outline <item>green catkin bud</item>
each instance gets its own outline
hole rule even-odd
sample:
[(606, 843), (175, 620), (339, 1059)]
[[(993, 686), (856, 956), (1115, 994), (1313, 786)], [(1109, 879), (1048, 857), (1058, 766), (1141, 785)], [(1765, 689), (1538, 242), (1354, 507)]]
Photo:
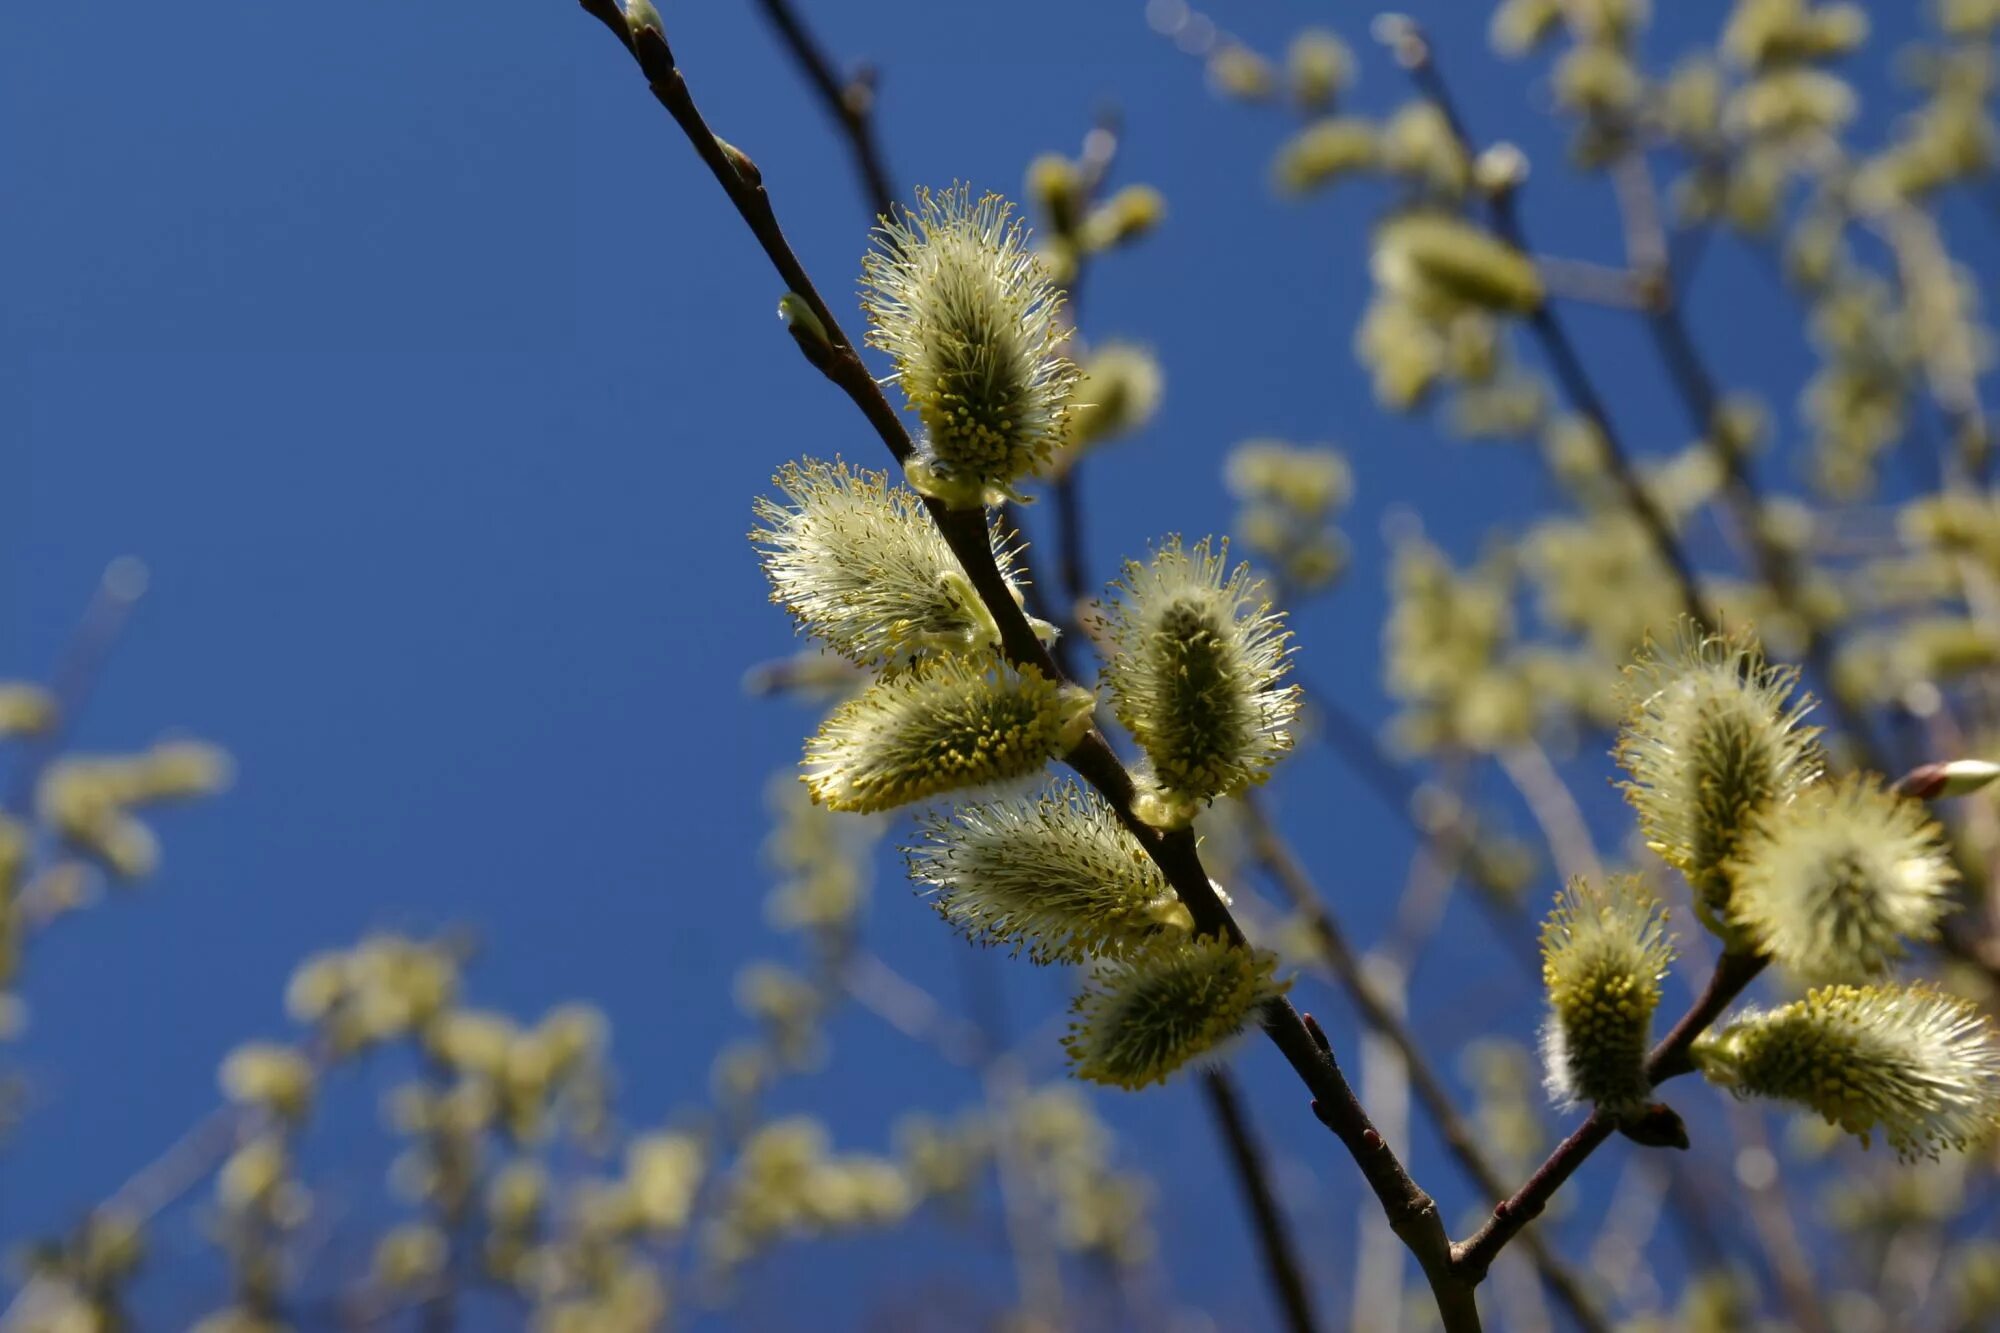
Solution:
[(1369, 170), (1378, 163), (1377, 127), (1360, 117), (1344, 116), (1319, 119), (1297, 132), (1280, 147), (1272, 165), (1273, 184), (1283, 194), (1298, 194), (1330, 185), (1343, 177)]
[(236, 1048), (225, 1059), (219, 1070), (219, 1083), (229, 1100), (239, 1105), (257, 1107), (291, 1121), (303, 1120), (313, 1101), (316, 1077), (312, 1063), (304, 1054), (290, 1046), (266, 1042), (250, 1042)]
[[(771, 600), (785, 607), (803, 628), (858, 665), (876, 665), (928, 653), (972, 653), (994, 647), (1001, 641), (997, 626), (915, 492), (889, 485), (886, 474), (813, 459), (785, 465), (772, 479), (787, 503), (759, 497), (753, 509), (761, 525), (750, 533), (772, 587)], [(1011, 550), (997, 525), (988, 525), (995, 562), (1018, 603), (1022, 596)]]
[(1675, 953), (1660, 904), (1637, 877), (1619, 875), (1600, 888), (1578, 878), (1561, 893), (1541, 932), (1544, 983), (1550, 1007), (1541, 1040), (1548, 1090), (1561, 1106), (1596, 1104), (1615, 1116), (1637, 1112), (1647, 1103), (1651, 1086), (1644, 1069), (1653, 1015), (1661, 997), (1660, 982)]
[(1299, 32), (1288, 46), (1286, 60), (1287, 76), (1294, 100), (1303, 110), (1314, 111), (1326, 109), (1355, 80), (1355, 62), (1351, 50), (1337, 35), (1324, 29), (1309, 28)]
[(1136, 184), (1122, 188), (1089, 213), (1080, 231), (1080, 240), (1087, 251), (1102, 251), (1130, 243), (1155, 230), (1166, 217), (1165, 195), (1151, 185)]
[(1075, 1019), (1064, 1042), (1074, 1075), (1087, 1081), (1137, 1089), (1165, 1079), (1190, 1061), (1206, 1056), (1245, 1028), (1259, 1005), (1282, 994), (1289, 984), (1275, 980), (1276, 955), (1200, 935), (1183, 943), (1164, 943), (1127, 958), (1104, 962), (1073, 1004)]
[(0, 739), (38, 735), (47, 731), (56, 720), (57, 708), (53, 696), (41, 686), (30, 683), (5, 681), (0, 683)]
[(1723, 32), (1722, 49), (1736, 64), (1754, 70), (1803, 62), (1835, 59), (1852, 51), (1866, 39), (1868, 28), (1867, 12), (1855, 4), (1812, 5), (1806, 0), (1739, 0)]
[(1269, 62), (1262, 56), (1239, 43), (1227, 42), (1217, 46), (1209, 58), (1207, 69), (1210, 84), (1218, 94), (1243, 101), (1261, 101), (1269, 99), (1275, 91), (1278, 77)]
[(1939, 829), (1918, 803), (1887, 793), (1875, 779), (1851, 778), (1810, 788), (1793, 801), (1766, 812), (1743, 839), (1728, 871), (1734, 889), (1728, 906), (1731, 921), (1788, 970), (1810, 983), (1884, 974), (1902, 953), (1904, 940), (1931, 938), (1957, 876)]
[(1497, 53), (1513, 58), (1527, 53), (1560, 27), (1563, 17), (1563, 0), (1502, 0), (1493, 13), (1490, 23), (1490, 40)]
[(1086, 202), (1086, 195), (1081, 169), (1075, 161), (1059, 153), (1044, 153), (1030, 163), (1025, 182), (1029, 199), (1040, 211), (1050, 230), (1059, 237), (1073, 236), (1081, 222)]
[(1419, 98), (1403, 104), (1382, 126), (1379, 139), (1380, 161), (1385, 170), (1416, 183), (1432, 195), (1455, 199), (1463, 195), (1470, 183), (1472, 165), (1448, 119), (1432, 100)]
[(912, 881), (934, 898), (940, 914), (975, 942), (1025, 948), (1036, 963), (1075, 963), (1091, 957), (1120, 956), (1142, 949), (1166, 933), (1191, 931), (1192, 918), (1151, 858), (1104, 801), (1070, 781), (1036, 800), (1011, 799), (931, 817), (919, 823), (923, 844), (906, 849)]
[(1626, 53), (1614, 47), (1600, 44), (1581, 44), (1574, 47), (1557, 62), (1551, 79), (1558, 105), (1569, 111), (1589, 116), (1605, 117), (1627, 115), (1637, 106), (1645, 91), (1643, 78)]
[(1795, 1101), (1866, 1142), (1878, 1128), (1901, 1158), (1937, 1157), (1943, 1149), (1962, 1150), (2000, 1129), (2000, 1045), (1990, 1019), (1973, 1003), (1921, 984), (1909, 986), (1827, 986), (1777, 1010), (1747, 1013), (1696, 1041), (1692, 1059), (1706, 1077), (1740, 1095)]
[(1791, 801), (1818, 777), (1822, 765), (1815, 730), (1802, 723), (1813, 704), (1809, 696), (1792, 697), (1797, 671), (1767, 664), (1757, 643), (1748, 635), (1703, 636), (1684, 622), (1672, 648), (1648, 648), (1628, 671), (1624, 691), (1629, 708), (1615, 754), (1632, 779), (1623, 787), (1638, 816), (1648, 846), (1687, 877), (1703, 922), (1732, 944), (1742, 941), (1729, 925), (1730, 860), (1759, 815)]
[(629, 30), (635, 33), (648, 28), (658, 31), (664, 31), (659, 12), (651, 0), (627, 0), (625, 7), (625, 15)]
[(1541, 306), (1545, 295), (1541, 277), (1531, 258), (1465, 219), (1437, 213), (1410, 213), (1389, 220), (1377, 230), (1371, 266), (1379, 286), (1408, 300), (1431, 306), (1464, 307), (1519, 314), (1530, 313)]
[(1289, 633), (1246, 563), (1227, 570), (1227, 544), (1205, 539), (1187, 551), (1177, 537), (1168, 540), (1149, 563), (1128, 562), (1104, 621), (1112, 651), (1105, 670), (1115, 712), (1148, 756), (1152, 790), (1141, 797), (1141, 816), (1162, 827), (1186, 823), (1202, 802), (1260, 783), (1294, 742), (1290, 729), (1299, 707), (1298, 690), (1278, 684), (1289, 664)]
[(917, 489), (957, 508), (971, 508), (1008, 493), (1014, 481), (1043, 467), (1065, 437), (1067, 402), (1078, 371), (1056, 351), (1068, 332), (1057, 316), (1062, 298), (1007, 201), (989, 194), (974, 202), (963, 184), (938, 193), (918, 191), (918, 206), (880, 224), (876, 249), (864, 259), (863, 304), (872, 326), (868, 341), (889, 353), (906, 400), (921, 418), (925, 436), (905, 471)]
[(868, 813), (892, 809), (951, 791), (1025, 778), (1075, 746), (1090, 726), (1095, 697), (1078, 686), (1058, 683), (1034, 670), (944, 657), (923, 663), (911, 671), (880, 680), (833, 711), (806, 747), (803, 779), (814, 800), (837, 810)]
[(1150, 351), (1134, 344), (1112, 341), (1094, 347), (1083, 362), (1081, 377), (1073, 391), (1070, 421), (1070, 451), (1078, 450), (1142, 429), (1156, 413), (1163, 393), (1163, 376), (1157, 360)]

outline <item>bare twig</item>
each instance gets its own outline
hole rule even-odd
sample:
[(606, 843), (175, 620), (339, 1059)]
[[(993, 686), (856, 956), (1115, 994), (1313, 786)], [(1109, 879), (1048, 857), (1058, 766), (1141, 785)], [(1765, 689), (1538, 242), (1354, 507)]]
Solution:
[(1281, 1207), (1270, 1184), (1268, 1168), (1233, 1080), (1224, 1070), (1215, 1067), (1202, 1075), (1203, 1095), (1220, 1125), (1258, 1237), (1260, 1252), (1287, 1328), (1296, 1333), (1310, 1333), (1318, 1327), (1307, 1288)]
[(1528, 742), (1501, 752), (1497, 757), (1499, 766), (1516, 788), (1544, 836), (1559, 873), (1566, 880), (1581, 876), (1601, 881), (1605, 871), (1576, 800), (1556, 770), (1545, 749), (1538, 743)]
[[(1525, 319), (1571, 406), (1591, 424), (1602, 446), (1605, 466), (1625, 505), (1645, 531), (1657, 555), (1677, 586), (1685, 613), (1705, 631), (1714, 624), (1693, 566), (1667, 514), (1644, 484), (1563, 322), (1546, 302)], [(1384, 34), (1396, 59), (1445, 118), (1463, 152), (1470, 158), (1476, 147), (1436, 64), (1429, 41), (1415, 22), (1404, 19), (1385, 27)], [(1486, 211), (1497, 234), (1522, 253), (1532, 252), (1510, 188), (1486, 194)]]
[(131, 612), (147, 590), (149, 576), (144, 562), (129, 556), (114, 560), (106, 567), (79, 622), (66, 641), (50, 679), (49, 691), (56, 707), (52, 725), (27, 740), (17, 758), (3, 809), (17, 816), (26, 814), (41, 776), (88, 699), (97, 679)]
[[(636, 61), (654, 96), (671, 115), (725, 193), (787, 287), (811, 311), (819, 330), (793, 329), (803, 355), (855, 403), (899, 462), (914, 452), (910, 435), (793, 252), (777, 220), (759, 172), (748, 156), (716, 139), (691, 96), (664, 35), (650, 24), (634, 29), (612, 0), (580, 0), (582, 9), (604, 24)], [(1313, 1111), (1342, 1143), (1429, 1279), (1448, 1333), (1466, 1333), (1481, 1326), (1472, 1290), (1451, 1267), (1449, 1240), (1434, 1200), (1419, 1187), (1373, 1125), (1322, 1037), (1313, 1034), (1287, 1000), (1267, 1002), (1259, 1017), (1263, 1029), (1314, 1096)], [(1157, 831), (1133, 815), (1134, 781), (1101, 734), (1092, 731), (1064, 760), (1100, 792), (1182, 898), (1198, 931), (1247, 948), (1243, 933), (1206, 876), (1191, 830)], [(1018, 667), (1060, 680), (1056, 664), (1029, 624), (995, 565), (983, 513), (926, 502), (929, 512), (1000, 631), (1002, 653)]]
[(875, 218), (890, 215), (896, 195), (873, 124), (875, 89), (873, 73), (866, 68), (843, 80), (825, 51), (805, 27), (790, 0), (758, 0), (761, 8), (806, 76), (824, 109), (839, 127), (864, 188), (867, 204)]
[(846, 995), (902, 1034), (931, 1047), (949, 1063), (964, 1066), (981, 1066), (997, 1056), (984, 1030), (949, 1013), (930, 993), (912, 982), (871, 951), (857, 950), (838, 965), (838, 982)]

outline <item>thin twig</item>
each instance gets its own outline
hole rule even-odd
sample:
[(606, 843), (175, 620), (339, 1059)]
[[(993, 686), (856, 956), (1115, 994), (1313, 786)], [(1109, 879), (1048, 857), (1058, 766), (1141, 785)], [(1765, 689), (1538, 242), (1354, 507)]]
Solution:
[(798, 16), (790, 0), (759, 0), (760, 6), (807, 77), (823, 107), (840, 130), (862, 182), (867, 203), (875, 218), (887, 217), (892, 212), (895, 192), (873, 124), (875, 89), (872, 75), (865, 70), (843, 80), (837, 73), (834, 64)]
[(1268, 1168), (1233, 1080), (1222, 1068), (1207, 1070), (1201, 1080), (1204, 1097), (1220, 1125), (1252, 1218), (1260, 1252), (1287, 1328), (1296, 1333), (1312, 1333), (1318, 1327), (1307, 1288), (1281, 1207), (1270, 1184)]
[(66, 641), (50, 679), (50, 694), (54, 702), (54, 720), (49, 727), (27, 739), (18, 757), (3, 807), (7, 813), (20, 817), (27, 813), (41, 776), (81, 712), (131, 612), (146, 592), (149, 578), (145, 564), (135, 557), (120, 557), (106, 567), (79, 622)]
[(1539, 743), (1527, 742), (1498, 753), (1498, 764), (1515, 787), (1544, 836), (1559, 873), (1566, 881), (1580, 876), (1601, 881), (1605, 872), (1587, 825), (1571, 791), (1558, 774), (1546, 750)]
[[(1693, 566), (1666, 512), (1644, 484), (1564, 324), (1549, 304), (1543, 303), (1525, 319), (1571, 406), (1591, 424), (1601, 444), (1605, 466), (1627, 507), (1645, 531), (1657, 555), (1674, 580), (1686, 615), (1706, 633), (1714, 624)], [(1386, 29), (1394, 57), (1444, 117), (1460, 147), (1469, 159), (1475, 152), (1474, 143), (1434, 59), (1430, 43), (1416, 23), (1404, 19)], [(1532, 252), (1511, 189), (1500, 189), (1486, 195), (1487, 213), (1496, 233), (1521, 253)]]
[(857, 950), (838, 965), (838, 982), (845, 995), (909, 1038), (930, 1046), (947, 1062), (963, 1066), (981, 1066), (997, 1056), (994, 1045), (984, 1030), (949, 1013), (928, 991), (913, 983), (871, 951)]
[[(670, 114), (724, 191), (787, 287), (811, 311), (819, 330), (792, 329), (803, 355), (856, 404), (900, 463), (914, 452), (908, 432), (805, 271), (784, 235), (754, 163), (738, 150), (725, 147), (710, 130), (687, 87), (664, 35), (650, 24), (634, 29), (612, 0), (580, 0), (581, 8), (604, 24), (637, 63), (655, 97)], [(1472, 1290), (1452, 1268), (1448, 1236), (1434, 1200), (1419, 1187), (1373, 1125), (1323, 1039), (1315, 1036), (1288, 1001), (1280, 998), (1263, 1006), (1260, 1025), (1313, 1095), (1315, 1115), (1339, 1138), (1430, 1280), (1447, 1333), (1467, 1333), (1481, 1326)], [(1201, 863), (1192, 829), (1162, 832), (1136, 818), (1134, 781), (1101, 734), (1092, 731), (1064, 759), (1101, 794), (1176, 890), (1200, 932), (1248, 947), (1241, 929), (1217, 894)], [(927, 500), (926, 507), (1000, 631), (1002, 653), (1018, 668), (1061, 680), (1056, 664), (1029, 624), (995, 565), (983, 511), (955, 511)]]
[[(1049, 488), (1054, 515), (1060, 593), (1069, 612), (1064, 620), (1074, 619), (1090, 590), (1081, 486), (1082, 458), (1074, 459), (1054, 477)], [(1085, 139), (1079, 166), (1077, 187), (1080, 211), (1087, 211), (1111, 172), (1120, 144), (1120, 124), (1115, 112), (1105, 111)], [(1073, 330), (1078, 327), (1085, 281), (1091, 258), (1080, 251), (1074, 256), (1071, 275), (1065, 289), (1065, 310)]]

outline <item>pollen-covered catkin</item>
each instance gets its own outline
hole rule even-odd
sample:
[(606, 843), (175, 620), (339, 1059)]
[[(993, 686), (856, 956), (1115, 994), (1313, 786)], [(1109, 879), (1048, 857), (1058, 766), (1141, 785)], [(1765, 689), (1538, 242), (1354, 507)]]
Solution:
[[(998, 629), (916, 492), (890, 484), (885, 473), (809, 458), (783, 466), (773, 478), (785, 502), (759, 497), (754, 506), (760, 525), (750, 535), (772, 587), (772, 600), (784, 606), (802, 626), (840, 654), (861, 665), (880, 665), (927, 653), (975, 653), (998, 645)], [(988, 528), (996, 565), (1017, 600), (1022, 596), (1011, 550), (996, 523)]]
[(1526, 314), (1540, 308), (1544, 298), (1543, 281), (1531, 258), (1471, 222), (1447, 214), (1422, 212), (1401, 215), (1383, 224), (1377, 232), (1371, 266), (1378, 284), (1399, 296), (1431, 306), (1461, 306), (1503, 313)]
[(1661, 997), (1660, 981), (1675, 954), (1660, 904), (1636, 876), (1619, 876), (1600, 887), (1579, 878), (1564, 890), (1541, 931), (1543, 978), (1550, 1008), (1541, 1036), (1548, 1089), (1561, 1105), (1596, 1104), (1615, 1115), (1636, 1111), (1646, 1102), (1651, 1087), (1644, 1068), (1653, 1015)]
[(918, 453), (906, 464), (906, 474), (917, 489), (956, 508), (972, 508), (1009, 494), (1015, 481), (1044, 467), (1065, 439), (1069, 397), (1079, 371), (1058, 350), (1068, 331), (1057, 316), (1062, 298), (1041, 259), (1028, 248), (1026, 228), (997, 194), (973, 199), (968, 187), (958, 185), (942, 192), (918, 191), (918, 206), (880, 224), (876, 248), (863, 260), (863, 305), (872, 326), (868, 340), (891, 356), (897, 382), (924, 425)]
[(1902, 954), (1905, 941), (1930, 938), (1958, 877), (1939, 828), (1919, 803), (1886, 792), (1877, 779), (1852, 777), (1811, 787), (1794, 800), (1765, 812), (1742, 841), (1728, 871), (1733, 887), (1729, 909), (1732, 922), (1788, 970), (1809, 983), (1851, 980), (1885, 973)]
[(1275, 980), (1276, 955), (1209, 936), (1198, 936), (1183, 942), (1164, 941), (1152, 948), (1101, 964), (1072, 1007), (1076, 1017), (1064, 1042), (1076, 1077), (1135, 1090), (1165, 1079), (1188, 1062), (1210, 1054), (1246, 1027), (1259, 1005), (1282, 994), (1289, 984)]
[(1178, 537), (1167, 540), (1149, 563), (1128, 562), (1103, 619), (1112, 650), (1104, 672), (1116, 714), (1146, 754), (1149, 770), (1141, 814), (1163, 827), (1187, 822), (1202, 802), (1261, 783), (1294, 742), (1290, 729), (1299, 708), (1298, 690), (1278, 684), (1288, 667), (1289, 633), (1246, 563), (1229, 570), (1227, 543), (1200, 542), (1186, 550)]
[(1975, 1003), (1922, 984), (1906, 986), (1831, 986), (1812, 990), (1805, 998), (1768, 1012), (1749, 1012), (1697, 1040), (1691, 1054), (1703, 1075), (1741, 1095), (1797, 1102), (1865, 1141), (1878, 1128), (1902, 1158), (1935, 1157), (1944, 1149), (1962, 1149), (1993, 1134), (2000, 1125), (2000, 1047), (1991, 1021)]
[(948, 792), (1027, 777), (1072, 748), (1088, 730), (1096, 699), (1085, 689), (1051, 680), (1034, 670), (952, 657), (925, 661), (909, 672), (882, 679), (834, 710), (807, 744), (803, 778), (813, 799), (839, 811), (874, 812), (892, 809)]
[(918, 824), (922, 840), (907, 851), (911, 876), (921, 890), (933, 896), (940, 914), (974, 941), (1027, 949), (1033, 961), (1075, 963), (1091, 957), (1119, 956), (1148, 946), (1163, 935), (1191, 931), (1192, 919), (1154, 861), (1101, 797), (1068, 781), (1040, 797), (1007, 799), (929, 817)]
[(1747, 943), (1729, 918), (1731, 859), (1756, 819), (1794, 799), (1819, 776), (1822, 767), (1814, 729), (1803, 724), (1812, 702), (1809, 696), (1793, 697), (1797, 671), (1768, 664), (1755, 640), (1744, 634), (1704, 635), (1684, 623), (1673, 646), (1648, 649), (1627, 673), (1625, 692), (1628, 710), (1615, 754), (1631, 778), (1624, 786), (1649, 847), (1687, 877), (1703, 922), (1732, 944)]

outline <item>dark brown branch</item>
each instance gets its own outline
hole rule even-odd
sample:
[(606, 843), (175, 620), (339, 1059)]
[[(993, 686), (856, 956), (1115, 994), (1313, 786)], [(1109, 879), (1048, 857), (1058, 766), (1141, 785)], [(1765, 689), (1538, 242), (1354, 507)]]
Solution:
[[(1628, 509), (1644, 528), (1658, 556), (1673, 577), (1688, 617), (1705, 631), (1712, 631), (1713, 623), (1691, 563), (1667, 515), (1640, 478), (1602, 400), (1562, 322), (1550, 306), (1543, 305), (1526, 319), (1572, 406), (1591, 423), (1603, 448), (1605, 463)], [(1495, 229), (1517, 249), (1525, 249), (1525, 237), (1509, 195), (1494, 200)]]
[[(1555, 1192), (1614, 1131), (1613, 1118), (1595, 1111), (1538, 1166), (1521, 1188), (1497, 1205), (1490, 1219), (1469, 1239), (1454, 1246), (1454, 1266), (1464, 1280), (1475, 1284), (1483, 1279), (1496, 1255), (1533, 1219), (1540, 1215)], [(1690, 1052), (1695, 1040), (1713, 1024), (1765, 967), (1766, 959), (1725, 952), (1700, 997), (1649, 1054), (1646, 1070), (1653, 1086), (1693, 1070)]]
[(1257, 1142), (1233, 1079), (1220, 1068), (1207, 1071), (1202, 1076), (1203, 1095), (1218, 1123), (1253, 1222), (1260, 1253), (1287, 1328), (1296, 1333), (1312, 1333), (1318, 1326), (1283, 1211), (1272, 1189), (1264, 1153)]
[[(1316, 1326), (1289, 1230), (1267, 1182), (1262, 1153), (1255, 1143), (1232, 1081), (1219, 1069), (1204, 1076), (1204, 1091), (1250, 1210), (1258, 1242), (1277, 1301), (1294, 1333), (1311, 1333)], [(789, 0), (760, 0), (761, 6), (845, 138), (865, 193), (878, 217), (889, 216), (893, 208), (892, 188), (871, 117), (873, 88), (859, 78), (843, 86), (834, 74), (832, 63), (804, 27)], [(1027, 584), (1031, 612), (1066, 627), (1076, 618), (1086, 581), (1082, 551), (1082, 509), (1073, 466), (1058, 477), (1052, 488), (1057, 526), (1057, 551), (1063, 607), (1052, 606), (1040, 581), (1031, 577)], [(989, 1018), (979, 1031), (982, 1046), (1001, 1041), (999, 998), (981, 972), (969, 966), (963, 972), (968, 989), (976, 991)], [(1084, 177), (1086, 198), (1103, 179), (1115, 148), (1115, 138), (1107, 130), (1087, 143)], [(1064, 674), (1073, 674), (1066, 638), (1055, 643), (1053, 654)], [(1081, 258), (1070, 288), (1070, 309), (1073, 320), (1083, 268)], [(1003, 527), (1016, 527), (1011, 514), (1003, 516)], [(971, 953), (961, 952), (961, 962), (969, 962)]]
[[(1686, 615), (1706, 632), (1714, 623), (1691, 562), (1669, 518), (1643, 482), (1564, 324), (1546, 302), (1525, 319), (1571, 406), (1592, 425), (1603, 448), (1605, 465), (1624, 503), (1646, 533), (1659, 559), (1675, 581)], [(1445, 118), (1461, 150), (1469, 159), (1477, 150), (1436, 63), (1427, 38), (1413, 21), (1402, 20), (1391, 26), (1387, 35), (1394, 56)], [(1532, 252), (1510, 188), (1501, 188), (1486, 195), (1487, 213), (1496, 233), (1523, 254)]]
[[(673, 118), (726, 194), (785, 284), (811, 311), (819, 330), (793, 329), (805, 358), (855, 402), (899, 463), (914, 452), (909, 434), (800, 264), (781, 230), (754, 162), (714, 137), (693, 100), (663, 34), (651, 25), (633, 30), (613, 0), (579, 0), (582, 8), (606, 26), (636, 60), (655, 97)], [(1471, 1287), (1458, 1278), (1451, 1264), (1449, 1239), (1434, 1201), (1415, 1182), (1373, 1125), (1324, 1041), (1316, 1040), (1290, 1003), (1280, 998), (1265, 1005), (1259, 1023), (1313, 1095), (1315, 1115), (1342, 1141), (1387, 1214), (1392, 1227), (1415, 1254), (1432, 1286), (1447, 1333), (1472, 1333), (1481, 1327)], [(1242, 930), (1217, 895), (1200, 861), (1192, 830), (1158, 831), (1135, 817), (1133, 780), (1101, 734), (1092, 731), (1064, 760), (1100, 792), (1174, 887), (1201, 932), (1247, 948)], [(1017, 667), (1061, 679), (1047, 648), (1039, 641), (995, 565), (982, 510), (955, 511), (927, 500), (927, 508), (1001, 632), (1001, 652)]]
[(800, 20), (790, 0), (759, 0), (760, 6), (793, 57), (807, 77), (824, 109), (838, 126), (863, 184), (868, 206), (876, 218), (891, 214), (895, 198), (894, 186), (873, 128), (874, 86), (872, 77), (864, 71), (842, 81), (832, 62)]
[[(1324, 906), (1324, 898), (1294, 854), (1279, 837), (1255, 797), (1244, 798), (1252, 855), (1305, 920), (1331, 973), (1368, 1028), (1390, 1043), (1404, 1064), (1411, 1090), (1432, 1120), (1448, 1152), (1488, 1202), (1505, 1198), (1507, 1186), (1480, 1149), (1476, 1133), (1460, 1114), (1445, 1083), (1426, 1058), (1408, 1024), (1374, 987), (1338, 924)], [(1580, 1327), (1589, 1330), (1607, 1330), (1609, 1326), (1590, 1299), (1580, 1279), (1533, 1235), (1525, 1240), (1531, 1260), (1544, 1281)]]

